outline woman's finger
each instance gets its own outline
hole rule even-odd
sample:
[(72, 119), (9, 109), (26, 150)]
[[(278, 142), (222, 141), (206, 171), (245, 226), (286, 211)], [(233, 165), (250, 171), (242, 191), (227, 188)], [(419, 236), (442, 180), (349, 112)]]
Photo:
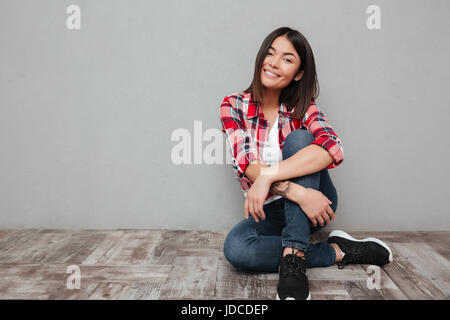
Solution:
[(251, 213), (253, 217), (256, 222), (259, 222), (259, 219), (258, 219), (253, 206), (253, 201), (250, 200), (249, 203), (249, 207), (250, 213)]
[(258, 204), (257, 200), (253, 200), (252, 204), (254, 209), (254, 212), (257, 217), (260, 217), (259, 211)]
[(259, 210), (260, 216), (262, 220), (265, 220), (265, 214), (263, 208), (264, 204), (264, 200), (260, 200), (259, 206)]
[(249, 217), (249, 209), (248, 204), (248, 200), (247, 197), (244, 204), (244, 208), (245, 218), (248, 219)]
[(259, 200), (255, 200), (256, 212), (258, 216), (259, 217), (261, 218), (259, 219), (265, 220), (263, 219), (264, 215), (262, 209), (261, 204)]
[(313, 227), (316, 227), (317, 225), (317, 220), (313, 217), (311, 218), (310, 219), (313, 225)]
[(322, 217), (326, 224), (329, 224), (330, 222), (330, 218), (327, 211), (325, 211), (322, 213)]
[(331, 219), (335, 219), (335, 215), (331, 207), (329, 205), (327, 209), (327, 214), (329, 215)]
[(324, 221), (322, 217), (323, 216), (320, 216), (316, 217), (316, 218), (320, 226), (324, 226)]

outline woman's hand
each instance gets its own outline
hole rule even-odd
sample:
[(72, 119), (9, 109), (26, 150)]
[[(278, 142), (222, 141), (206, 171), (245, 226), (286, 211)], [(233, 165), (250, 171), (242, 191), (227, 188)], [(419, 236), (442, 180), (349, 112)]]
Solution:
[(317, 190), (310, 188), (305, 188), (302, 193), (297, 202), (306, 215), (311, 221), (314, 227), (316, 227), (318, 223), (320, 226), (324, 226), (324, 221), (328, 224), (330, 223), (330, 219), (334, 219), (335, 217), (334, 213), (330, 206), (332, 202), (321, 192)]
[(254, 181), (252, 185), (247, 193), (246, 199), (244, 204), (245, 218), (248, 219), (250, 213), (253, 217), (256, 222), (259, 222), (258, 216), (263, 220), (265, 220), (265, 214), (263, 210), (264, 201), (270, 189), (272, 182), (269, 175), (260, 174)]

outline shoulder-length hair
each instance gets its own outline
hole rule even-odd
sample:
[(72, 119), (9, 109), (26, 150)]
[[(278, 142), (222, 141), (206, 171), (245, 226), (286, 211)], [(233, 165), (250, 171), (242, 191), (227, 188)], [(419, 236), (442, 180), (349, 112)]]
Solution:
[(296, 119), (302, 119), (311, 103), (314, 103), (319, 94), (319, 86), (317, 78), (314, 56), (311, 48), (307, 40), (299, 31), (286, 27), (280, 27), (269, 34), (264, 40), (258, 52), (256, 59), (253, 79), (251, 85), (244, 91), (250, 92), (253, 100), (259, 103), (263, 102), (263, 86), (261, 82), (261, 70), (263, 62), (273, 41), (279, 36), (286, 35), (296, 50), (300, 57), (301, 63), (299, 69), (296, 74), (296, 77), (301, 71), (305, 71), (302, 77), (299, 81), (292, 80), (290, 84), (282, 90), (279, 99), (279, 104), (284, 103), (289, 111), (295, 108), (292, 117)]

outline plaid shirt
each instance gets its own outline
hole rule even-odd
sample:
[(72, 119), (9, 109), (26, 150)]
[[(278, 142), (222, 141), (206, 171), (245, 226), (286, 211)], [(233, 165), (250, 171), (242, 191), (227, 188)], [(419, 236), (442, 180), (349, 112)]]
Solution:
[[(249, 163), (255, 160), (259, 160), (264, 161), (262, 157), (264, 149), (268, 144), (269, 122), (264, 118), (264, 114), (259, 109), (259, 104), (252, 100), (250, 93), (243, 91), (243, 92), (231, 94), (225, 97), (220, 107), (220, 119), (222, 126), (222, 131), (226, 136), (227, 142), (232, 155), (232, 165), (235, 176), (240, 183), (241, 188), (245, 195), (253, 183), (244, 173)], [(290, 132), (299, 129), (306, 129), (313, 135), (315, 139), (311, 144), (316, 144), (328, 151), (335, 161), (325, 169), (330, 169), (335, 167), (342, 163), (344, 154), (341, 140), (329, 125), (325, 116), (319, 109), (313, 100), (302, 121), (292, 118), (293, 111), (289, 112), (283, 102), (280, 106), (278, 121), (279, 133), (279, 143), (281, 151), (283, 149), (285, 139)], [(269, 191), (265, 200), (274, 194)]]

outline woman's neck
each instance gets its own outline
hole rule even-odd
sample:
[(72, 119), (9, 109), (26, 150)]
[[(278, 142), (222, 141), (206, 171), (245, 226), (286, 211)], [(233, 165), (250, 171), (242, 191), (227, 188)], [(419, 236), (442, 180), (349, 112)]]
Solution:
[(261, 108), (264, 110), (279, 109), (279, 100), (280, 92), (278, 91), (269, 90), (265, 90), (263, 94), (263, 103), (261, 103)]

